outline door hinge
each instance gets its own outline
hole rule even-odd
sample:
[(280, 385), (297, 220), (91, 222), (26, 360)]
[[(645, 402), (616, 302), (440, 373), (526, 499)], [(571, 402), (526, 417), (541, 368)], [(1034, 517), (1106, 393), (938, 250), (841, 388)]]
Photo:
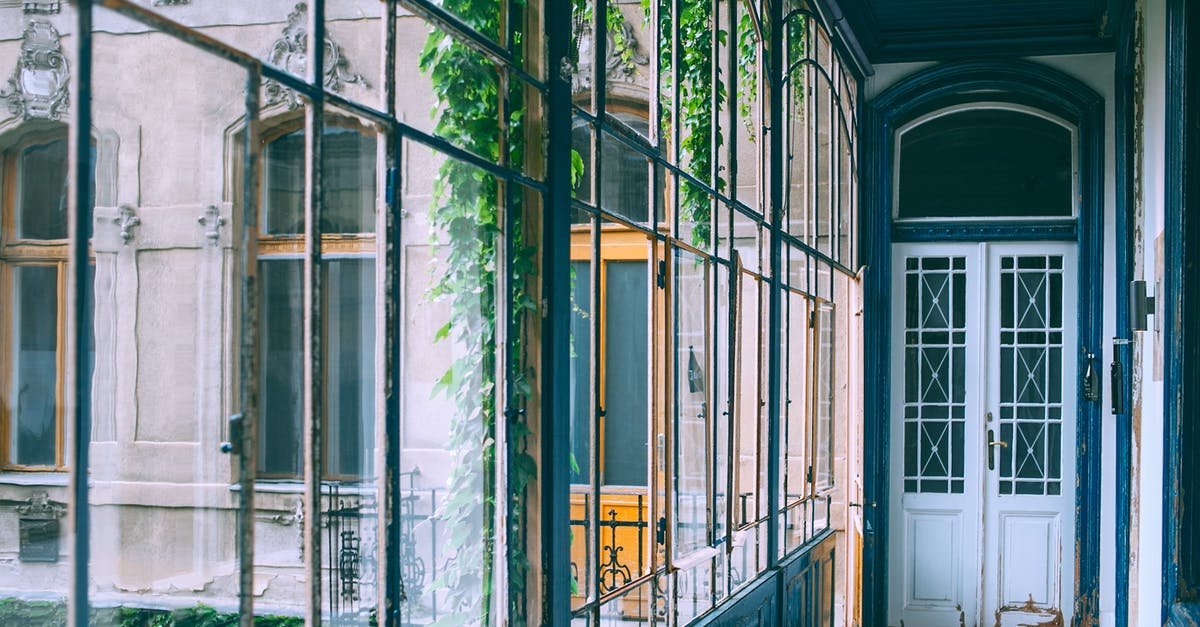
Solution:
[(656, 279), (657, 287), (660, 289), (665, 289), (666, 285), (666, 261), (661, 259), (658, 263), (658, 269)]

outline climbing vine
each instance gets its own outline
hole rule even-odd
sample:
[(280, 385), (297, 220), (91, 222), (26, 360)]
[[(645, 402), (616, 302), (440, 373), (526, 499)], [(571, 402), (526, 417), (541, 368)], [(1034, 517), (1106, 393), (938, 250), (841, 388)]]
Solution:
[[(443, 594), (438, 625), (488, 624), (493, 604), (497, 507), (507, 507), (510, 616), (516, 621), (524, 614), (523, 600), (528, 561), (522, 545), (526, 488), (536, 474), (536, 466), (524, 443), (530, 431), (521, 408), (531, 392), (523, 364), (507, 374), (512, 393), (500, 410), (496, 398), (507, 394), (496, 379), (498, 330), (496, 317), (498, 272), (508, 273), (510, 314), (507, 349), (519, 365), (523, 357), (520, 328), (535, 305), (526, 284), (536, 270), (533, 248), (524, 242), (521, 194), (473, 166), (447, 157), (439, 167), (428, 217), (440, 259), (428, 298), (449, 303), (449, 319), (434, 335), (455, 356), (451, 366), (441, 377), (432, 393), (451, 399), (455, 407), (447, 445), (453, 456), (447, 484), (447, 497), (435, 514), (447, 533), (443, 546), (450, 556), (432, 587)], [(434, 30), (428, 37), (418, 63), (433, 84), (435, 133), (482, 157), (499, 162), (503, 156), (518, 165), (523, 158), (523, 112), (520, 85), (514, 81), (506, 90), (493, 64), (445, 32)], [(496, 4), (485, 0), (445, 0), (441, 6), (484, 35), (499, 41), (501, 24)], [(507, 416), (507, 494), (496, 495), (498, 418)], [(511, 266), (497, 267), (505, 240)], [(507, 115), (501, 120), (501, 99), (508, 97)], [(519, 33), (515, 54), (520, 57)]]
[[(442, 614), (437, 625), (488, 624), (493, 591), (497, 507), (508, 507), (507, 525), (510, 616), (520, 623), (528, 562), (523, 550), (526, 488), (536, 475), (536, 464), (525, 448), (530, 430), (521, 408), (531, 392), (522, 353), (521, 330), (536, 308), (527, 283), (536, 273), (536, 254), (523, 233), (522, 194), (467, 163), (446, 158), (439, 167), (428, 217), (439, 260), (429, 298), (448, 303), (449, 319), (434, 335), (455, 358), (435, 386), (434, 394), (449, 399), (455, 407), (447, 445), (453, 460), (447, 481), (447, 496), (435, 515), (447, 533), (443, 548), (449, 556), (433, 586)], [(433, 30), (426, 40), (418, 65), (432, 82), (436, 134), (486, 159), (520, 164), (524, 151), (524, 110), (521, 87), (515, 81), (506, 88), (493, 63), (442, 30)], [(714, 158), (725, 139), (714, 123), (726, 102), (726, 83), (713, 72), (713, 41), (727, 46), (731, 34), (717, 27), (711, 1), (685, 1), (674, 25), (668, 0), (653, 0), (661, 3), (660, 40), (670, 43), (673, 29), (678, 29), (680, 59), (673, 60), (670, 45), (660, 46), (661, 71), (669, 92), (671, 80), (679, 80), (678, 136), (682, 168), (723, 194), (729, 184), (720, 172), (713, 178)], [(739, 62), (739, 111), (754, 142), (754, 103), (756, 98), (758, 42), (748, 15), (742, 15), (734, 36)], [(442, 7), (485, 36), (502, 41), (500, 13), (494, 0), (441, 0)], [(681, 218), (693, 224), (692, 241), (705, 247), (711, 236), (711, 197), (695, 185), (680, 188)], [(626, 18), (615, 3), (606, 2), (608, 33), (617, 59), (632, 71), (637, 50), (625, 27)], [(507, 373), (511, 393), (497, 388), (497, 338), (509, 337), (507, 349), (519, 365)], [(571, 0), (575, 24), (589, 24), (594, 16), (592, 0)], [(506, 419), (507, 466), (499, 469), (496, 442), (500, 419)], [(511, 313), (507, 333), (500, 334), (495, 313), (501, 298)], [(505, 472), (508, 494), (495, 493), (497, 471)], [(500, 272), (508, 273), (509, 294), (496, 294)], [(582, 175), (582, 158), (572, 153), (573, 183)], [(497, 267), (504, 243), (508, 243), (509, 267)], [(641, 0), (649, 28), (650, 0)], [(502, 117), (500, 102), (506, 97), (509, 106)], [(520, 58), (520, 33), (513, 53)], [(502, 409), (496, 399), (507, 395)]]

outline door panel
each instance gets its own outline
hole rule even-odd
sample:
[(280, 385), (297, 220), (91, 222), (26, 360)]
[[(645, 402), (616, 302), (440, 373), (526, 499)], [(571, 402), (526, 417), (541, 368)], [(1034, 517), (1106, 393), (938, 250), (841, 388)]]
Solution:
[(1072, 573), (1073, 561), (1065, 548), (1074, 546), (1074, 486), (1076, 363), (1076, 264), (1074, 244), (911, 244), (894, 246), (891, 408), (891, 491), (889, 559), (889, 625), (1035, 624), (1054, 619), (1070, 620), (1073, 586), (1064, 584), (1064, 573)]
[(1077, 334), (1075, 245), (1061, 244), (993, 244), (987, 246), (989, 267), (988, 300), (987, 387), (985, 419), (1003, 444), (988, 448), (997, 470), (987, 473), (984, 525), (985, 530), (983, 618), (1003, 625), (1036, 624), (1061, 617), (1069, 625), (1074, 587), (1063, 582), (1073, 571), (1074, 520)]
[(892, 461), (889, 560), (889, 625), (959, 626), (963, 620), (972, 621), (978, 610), (980, 559), (980, 458), (978, 446), (980, 423), (967, 418), (979, 415), (981, 387), (970, 383), (979, 378), (978, 346), (982, 344), (978, 290), (979, 247), (952, 243), (916, 247), (897, 245), (894, 253), (891, 383), (891, 457)]

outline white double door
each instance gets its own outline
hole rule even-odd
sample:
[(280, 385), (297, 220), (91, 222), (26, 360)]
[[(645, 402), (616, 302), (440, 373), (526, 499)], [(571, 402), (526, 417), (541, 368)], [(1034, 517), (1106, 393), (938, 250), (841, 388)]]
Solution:
[(1070, 624), (1074, 592), (1075, 466), (1079, 347), (1077, 337), (1077, 246), (1054, 243), (971, 243), (967, 244), (898, 244), (893, 247), (890, 408), (889, 625), (912, 627), (1041, 624)]

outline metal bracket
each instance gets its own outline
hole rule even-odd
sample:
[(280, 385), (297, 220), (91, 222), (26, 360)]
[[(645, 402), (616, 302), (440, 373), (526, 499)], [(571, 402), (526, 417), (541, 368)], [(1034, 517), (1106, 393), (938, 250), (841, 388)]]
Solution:
[(220, 449), (221, 453), (239, 455), (242, 453), (242, 447), (244, 420), (243, 414), (239, 413), (231, 416), (228, 421), (230, 440), (220, 444)]

